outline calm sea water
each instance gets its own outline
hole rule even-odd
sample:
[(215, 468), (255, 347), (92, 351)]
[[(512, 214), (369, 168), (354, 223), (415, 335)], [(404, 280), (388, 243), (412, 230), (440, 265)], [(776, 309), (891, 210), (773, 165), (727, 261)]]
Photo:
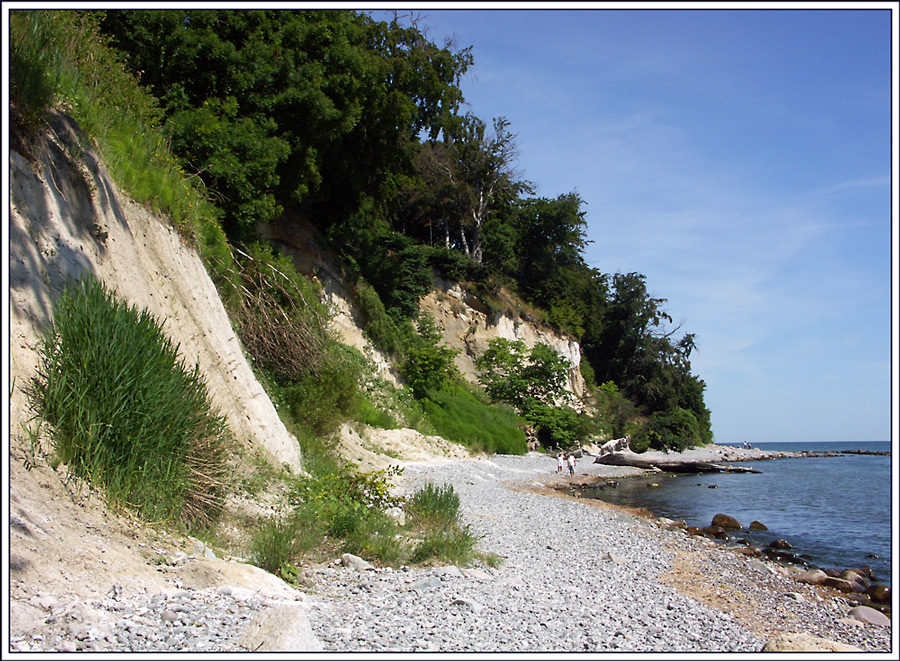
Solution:
[[(746, 528), (752, 520), (758, 520), (768, 527), (767, 531), (743, 531), (739, 534), (761, 547), (776, 538), (784, 538), (793, 545), (795, 553), (811, 555), (810, 564), (822, 568), (843, 568), (871, 566), (881, 582), (891, 583), (892, 516), (897, 503), (892, 503), (892, 456), (860, 455), (844, 455), (837, 457), (810, 457), (734, 463), (760, 470), (760, 474), (732, 473), (621, 479), (618, 487), (600, 491), (600, 497), (609, 502), (648, 509), (655, 514), (703, 527), (710, 524), (714, 515), (721, 512), (735, 517)], [(891, 442), (808, 443), (804, 442), (753, 444), (761, 449), (785, 451), (840, 450), (891, 451)]]

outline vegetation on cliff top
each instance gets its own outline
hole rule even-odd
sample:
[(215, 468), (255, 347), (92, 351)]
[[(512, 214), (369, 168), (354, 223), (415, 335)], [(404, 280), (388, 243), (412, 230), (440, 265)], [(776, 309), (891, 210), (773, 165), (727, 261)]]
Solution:
[[(413, 324), (421, 295), (429, 289), (433, 268), (490, 299), (504, 288), (528, 302), (546, 322), (577, 337), (584, 353), (582, 371), (593, 388), (607, 433), (634, 431), (646, 419), (645, 443), (666, 448), (686, 429), (696, 443), (712, 440), (703, 381), (691, 373), (692, 333), (676, 337), (662, 299), (651, 296), (641, 274), (605, 274), (584, 263), (585, 219), (582, 200), (574, 192), (551, 199), (533, 197), (533, 186), (515, 170), (516, 138), (504, 117), (487, 122), (461, 111), (460, 78), (474, 66), (470, 48), (433, 44), (412, 16), (384, 22), (354, 11), (15, 11), (11, 13), (11, 101), (15, 134), (27, 136), (40, 122), (42, 109), (55, 104), (72, 113), (97, 142), (123, 188), (167, 214), (201, 249), (233, 314), (247, 311), (247, 301), (233, 295), (240, 278), (231, 247), (253, 245), (261, 221), (276, 224), (299, 218), (309, 221), (352, 269), (368, 335), (402, 363), (420, 401), (433, 403), (453, 374), (423, 373), (422, 365), (440, 371), (448, 358), (439, 345), (423, 346)], [(311, 375), (333, 368), (332, 410), (364, 408), (350, 384), (362, 377), (356, 361), (333, 349), (319, 351), (316, 366), (296, 372)], [(286, 381), (275, 389), (306, 414), (322, 394), (309, 384), (323, 379), (270, 375), (269, 382)], [(243, 336), (251, 354), (272, 349), (269, 328), (258, 318), (256, 330)], [(324, 433), (331, 424), (320, 420), (316, 431)], [(563, 435), (546, 439), (559, 445)]]

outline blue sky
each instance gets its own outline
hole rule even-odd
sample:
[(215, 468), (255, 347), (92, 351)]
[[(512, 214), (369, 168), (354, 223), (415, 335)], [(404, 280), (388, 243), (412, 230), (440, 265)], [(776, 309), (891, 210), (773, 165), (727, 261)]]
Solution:
[(486, 121), (505, 115), (518, 137), (518, 169), (546, 198), (576, 190), (586, 202), (589, 244), (585, 259), (602, 272), (641, 272), (654, 296), (667, 299), (667, 312), (698, 338), (692, 370), (707, 383), (706, 397), (717, 442), (797, 440), (890, 440), (891, 432), (892, 223), (891, 194), (891, 17), (889, 11), (785, 10), (473, 10), (423, 9), (420, 20), (434, 43), (454, 34), (460, 46), (472, 45), (476, 65), (461, 84), (471, 111)]

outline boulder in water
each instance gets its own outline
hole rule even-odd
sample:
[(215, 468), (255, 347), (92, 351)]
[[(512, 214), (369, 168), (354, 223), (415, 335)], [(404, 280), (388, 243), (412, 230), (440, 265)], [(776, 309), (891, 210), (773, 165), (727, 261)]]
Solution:
[(727, 536), (726, 530), (722, 527), (717, 525), (711, 525), (701, 529), (703, 533), (710, 537), (715, 538), (721, 539)]
[(891, 588), (888, 586), (880, 584), (873, 585), (870, 585), (866, 590), (866, 595), (870, 597), (874, 602), (882, 604), (887, 604), (891, 603)]
[(842, 592), (849, 593), (856, 591), (856, 584), (845, 579), (828, 576), (823, 583), (823, 585), (834, 588)]
[(725, 529), (742, 529), (743, 527), (737, 519), (727, 514), (718, 513), (712, 518), (712, 526), (718, 526)]
[(793, 548), (791, 544), (785, 540), (780, 538), (772, 541), (768, 544), (768, 547), (773, 549), (784, 550), (791, 549)]
[(767, 526), (757, 520), (755, 520), (750, 523), (749, 528), (751, 530), (768, 530)]

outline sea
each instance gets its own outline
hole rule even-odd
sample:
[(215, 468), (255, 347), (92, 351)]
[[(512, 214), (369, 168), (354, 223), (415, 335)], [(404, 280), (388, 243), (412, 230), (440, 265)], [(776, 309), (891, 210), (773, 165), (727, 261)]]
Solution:
[[(595, 492), (599, 498), (616, 504), (646, 508), (654, 514), (701, 527), (709, 525), (715, 513), (733, 515), (746, 529), (754, 519), (769, 528), (764, 531), (741, 531), (738, 536), (760, 547), (779, 537), (792, 544), (794, 554), (805, 556), (810, 566), (840, 569), (870, 566), (879, 581), (890, 585), (892, 581), (892, 533), (897, 527), (897, 503), (892, 501), (892, 483), (898, 479), (893, 456), (858, 454), (843, 454), (835, 457), (804, 457), (730, 463), (755, 469), (760, 473), (709, 473), (664, 477), (657, 475), (619, 480), (619, 486)], [(891, 442), (770, 442), (751, 444), (763, 450), (796, 452), (859, 450), (877, 452), (891, 451)]]

